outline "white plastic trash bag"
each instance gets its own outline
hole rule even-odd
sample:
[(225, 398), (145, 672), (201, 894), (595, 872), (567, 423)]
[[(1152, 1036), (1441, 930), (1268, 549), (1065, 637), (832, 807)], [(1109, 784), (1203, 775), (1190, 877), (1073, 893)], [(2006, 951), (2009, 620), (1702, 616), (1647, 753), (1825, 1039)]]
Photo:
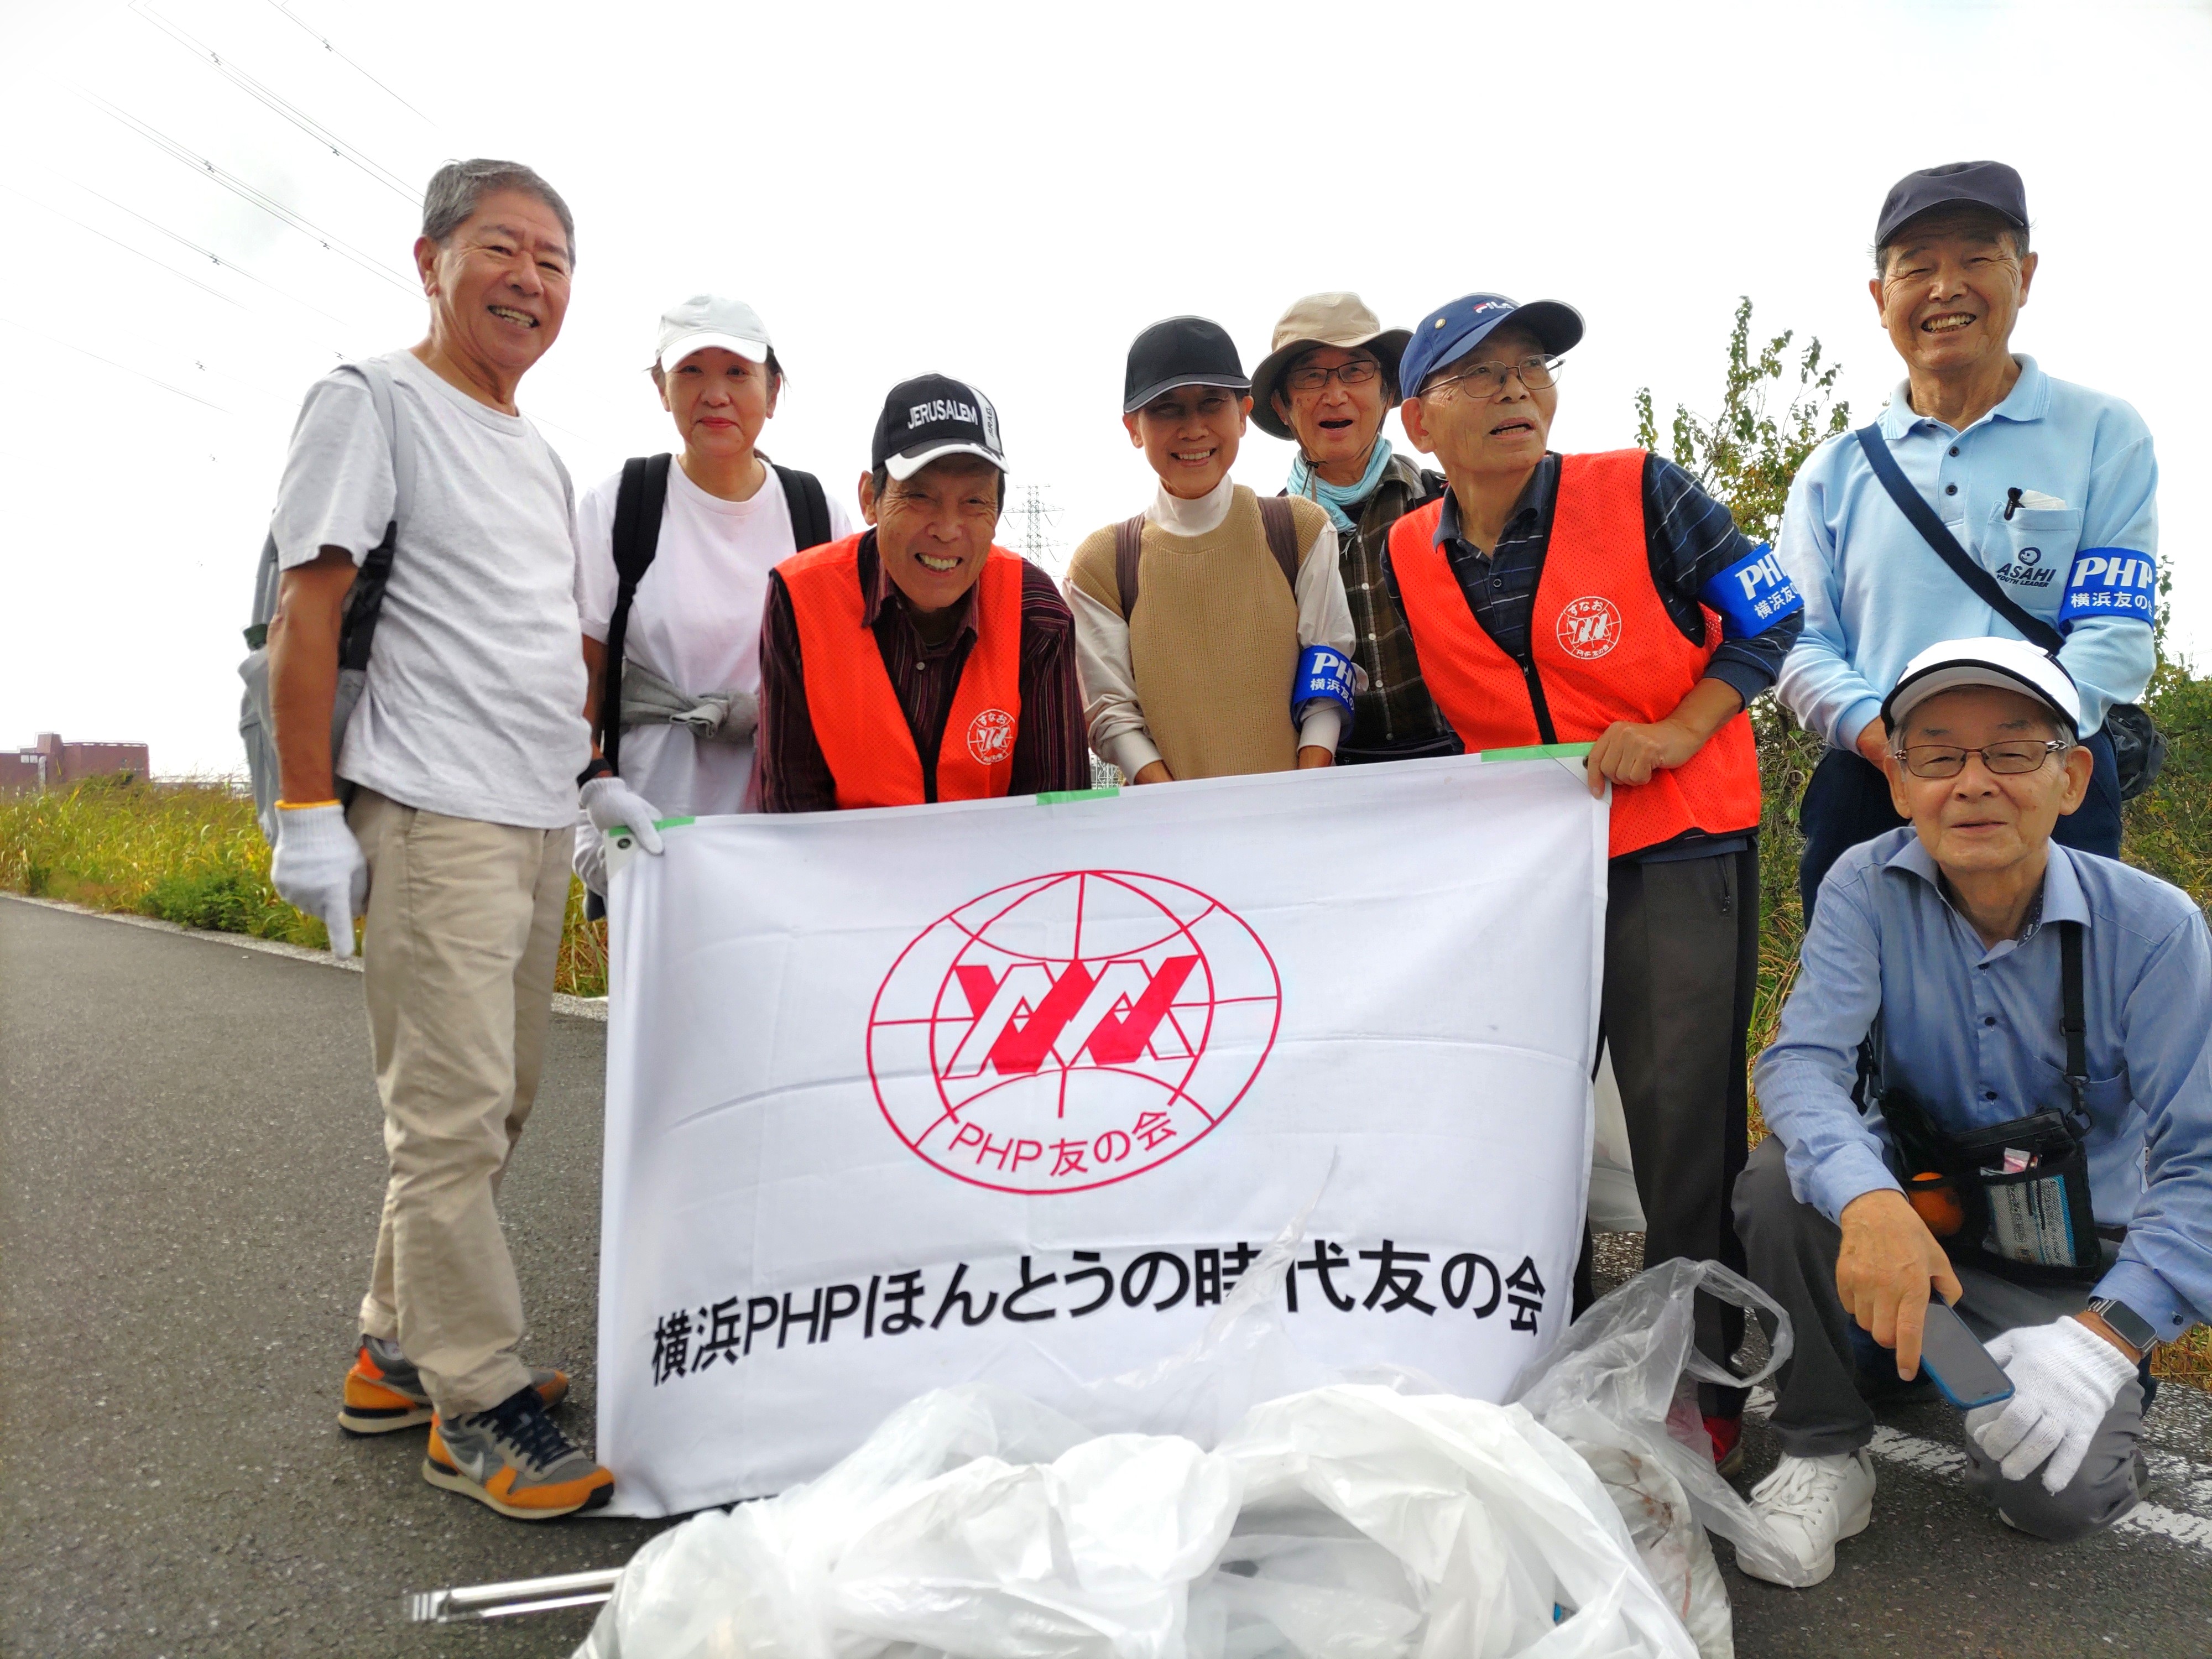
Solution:
[(1336, 1384), (1257, 1407), (1214, 1452), (1175, 1436), (1084, 1436), (1070, 1421), (1005, 1392), (970, 1385), (927, 1395), (898, 1413), (823, 1479), (769, 1499), (696, 1516), (645, 1546), (627, 1570), (577, 1659), (1691, 1659), (1696, 1646), (1644, 1570), (1615, 1507), (1587, 1464), (1521, 1409), (1443, 1395), (1403, 1395), (1380, 1385)]
[[(1755, 1285), (1718, 1263), (1676, 1259), (1641, 1273), (1592, 1306), (1516, 1385), (1513, 1397), (1539, 1421), (1596, 1464), (1601, 1448), (1632, 1455), (1634, 1462), (1598, 1464), (1632, 1472), (1638, 1492), (1622, 1508), (1647, 1500), (1664, 1509), (1678, 1489), (1698, 1523), (1735, 1543), (1740, 1560), (1781, 1568), (1791, 1557), (1743, 1498), (1717, 1472), (1697, 1405), (1696, 1380), (1741, 1387), (1766, 1379), (1789, 1358), (1793, 1342), (1787, 1315)], [(1774, 1330), (1770, 1362), (1753, 1376), (1737, 1377), (1698, 1354), (1694, 1343), (1694, 1297), (1700, 1291), (1771, 1316)], [(1676, 1547), (1668, 1543), (1653, 1570), (1662, 1584), (1678, 1589), (1688, 1582), (1674, 1577)], [(1686, 1571), (1696, 1577), (1702, 1536), (1692, 1546), (1686, 1536)], [(1716, 1571), (1711, 1582), (1725, 1623), (1726, 1604)], [(1653, 1539), (1680, 1528), (1655, 1522)]]

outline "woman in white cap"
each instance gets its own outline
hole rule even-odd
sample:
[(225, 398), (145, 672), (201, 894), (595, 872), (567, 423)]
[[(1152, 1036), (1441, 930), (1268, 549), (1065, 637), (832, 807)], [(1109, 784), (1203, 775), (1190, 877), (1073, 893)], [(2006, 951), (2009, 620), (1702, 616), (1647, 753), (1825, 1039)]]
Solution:
[(1253, 421), (1265, 432), (1298, 445), (1285, 493), (1318, 502), (1338, 532), (1340, 569), (1355, 630), (1352, 659), (1365, 673), (1365, 688), (1354, 693), (1352, 726), (1337, 746), (1339, 765), (1456, 753), (1459, 744), (1425, 689), (1409, 634), (1383, 576), (1382, 556), (1391, 525), (1407, 510), (1442, 491), (1444, 478), (1394, 453), (1382, 427), (1399, 399), (1397, 365), (1409, 331), (1385, 328), (1356, 294), (1329, 291), (1295, 301), (1274, 326), (1270, 352), (1252, 374)]
[(796, 551), (850, 534), (848, 521), (812, 475), (773, 465), (755, 447), (782, 390), (782, 370), (766, 326), (746, 303), (699, 295), (663, 314), (651, 376), (684, 443), (681, 454), (631, 459), (578, 503), (578, 594), (595, 750), (579, 786), (582, 816), (575, 867), (594, 895), (605, 896), (605, 831), (627, 823), (649, 853), (659, 850), (653, 819), (745, 811), (760, 680), (758, 643), (769, 571)]

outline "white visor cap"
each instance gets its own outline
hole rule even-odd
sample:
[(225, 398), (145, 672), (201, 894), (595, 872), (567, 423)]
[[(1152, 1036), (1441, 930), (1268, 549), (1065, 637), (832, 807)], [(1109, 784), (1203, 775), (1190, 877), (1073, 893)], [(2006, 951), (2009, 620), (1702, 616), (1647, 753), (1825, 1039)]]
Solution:
[(773, 344), (768, 329), (753, 308), (743, 301), (703, 294), (687, 299), (663, 313), (659, 322), (656, 360), (664, 373), (672, 372), (685, 357), (702, 349), (720, 348), (754, 363), (765, 363)]
[(2039, 648), (2022, 640), (1990, 636), (1947, 641), (1930, 647), (1914, 657), (1883, 704), (1882, 716), (1893, 741), (1899, 726), (1913, 708), (1931, 696), (1961, 687), (1985, 686), (2026, 694), (2042, 703), (2061, 721), (2069, 737), (2079, 738), (2081, 715), (2078, 689), (2065, 669)]

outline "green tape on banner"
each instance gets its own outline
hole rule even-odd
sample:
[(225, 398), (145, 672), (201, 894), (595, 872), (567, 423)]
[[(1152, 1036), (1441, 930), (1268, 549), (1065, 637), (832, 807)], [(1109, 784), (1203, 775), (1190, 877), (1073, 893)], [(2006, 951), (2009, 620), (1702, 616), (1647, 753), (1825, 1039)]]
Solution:
[(696, 816), (682, 816), (654, 820), (654, 827), (658, 830), (666, 830), (690, 825), (696, 822)]
[(1482, 750), (1479, 757), (1480, 763), (1486, 763), (1557, 758), (1579, 758), (1588, 756), (1594, 744), (1586, 743), (1555, 744)]
[(1042, 792), (1036, 797), (1040, 804), (1059, 804), (1116, 797), (1120, 792), (1118, 787), (1109, 787), (1074, 791)]

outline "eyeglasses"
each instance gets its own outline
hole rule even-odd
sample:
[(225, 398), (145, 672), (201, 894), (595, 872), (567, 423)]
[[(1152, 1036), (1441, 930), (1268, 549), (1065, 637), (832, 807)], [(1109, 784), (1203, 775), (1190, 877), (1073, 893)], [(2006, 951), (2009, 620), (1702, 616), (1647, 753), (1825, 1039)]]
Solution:
[(1284, 378), (1284, 385), (1291, 392), (1310, 392), (1324, 390), (1332, 377), (1346, 387), (1366, 384), (1376, 379), (1382, 372), (1380, 364), (1370, 359), (1357, 359), (1333, 368), (1309, 365), (1292, 369)]
[(2038, 770), (2052, 754), (2061, 753), (2075, 745), (2065, 739), (2035, 741), (2012, 741), (1990, 744), (1978, 749), (1946, 745), (1919, 745), (1894, 750), (1895, 758), (1915, 777), (1934, 780), (1949, 779), (1960, 775), (1970, 755), (1978, 755), (1986, 770), (1996, 775), (2022, 775)]
[(1540, 355), (1530, 356), (1513, 364), (1488, 362), (1474, 364), (1461, 374), (1429, 381), (1418, 394), (1423, 398), (1448, 399), (1462, 393), (1477, 401), (1494, 398), (1503, 392), (1508, 375), (1517, 374), (1524, 387), (1531, 391), (1548, 388), (1555, 384), (1563, 362), (1559, 356)]

